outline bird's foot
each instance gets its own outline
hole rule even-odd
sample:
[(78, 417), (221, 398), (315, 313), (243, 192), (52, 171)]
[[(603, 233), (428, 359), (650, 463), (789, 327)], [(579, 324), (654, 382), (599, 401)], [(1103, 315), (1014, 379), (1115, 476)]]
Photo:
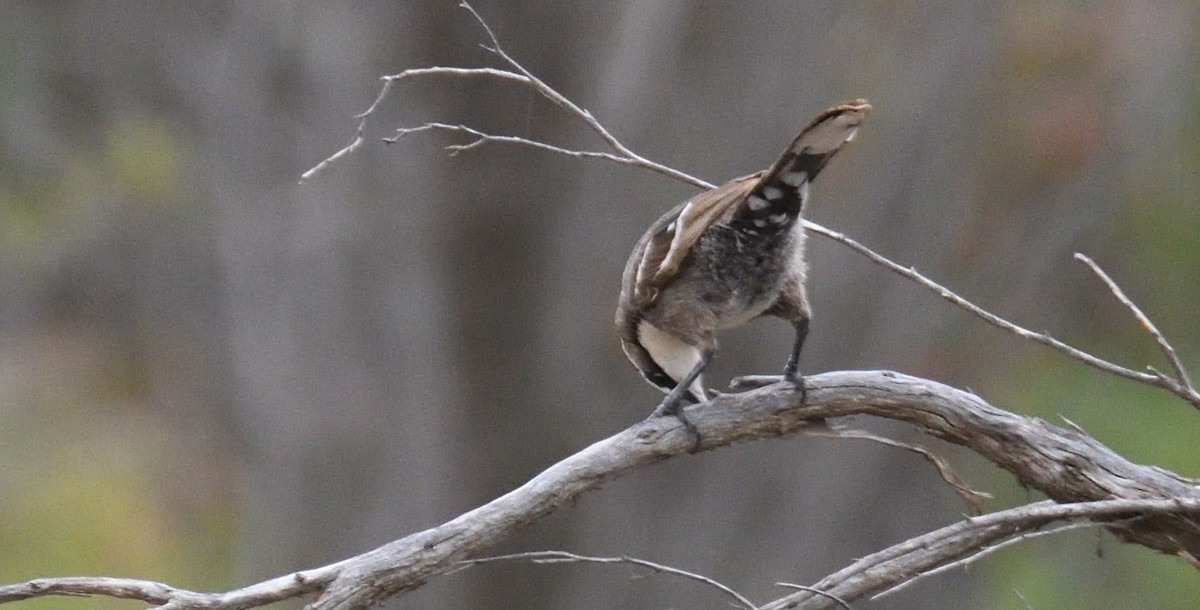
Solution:
[(690, 451), (693, 452), (700, 447), (701, 437), (696, 426), (686, 415), (684, 411), (683, 406), (679, 400), (671, 401), (669, 396), (652, 413), (651, 417), (662, 417), (673, 416), (679, 420), (694, 440), (693, 445)]
[(807, 401), (807, 392), (804, 377), (795, 371), (785, 371), (782, 377), (782, 380), (792, 384), (795, 390), (800, 393), (800, 399), (803, 404)]
[(730, 382), (730, 389), (736, 391), (746, 391), (756, 389), (780, 382), (789, 382), (795, 390), (801, 393), (801, 402), (805, 401), (807, 396), (806, 388), (803, 376), (796, 372), (786, 372), (782, 375), (750, 375), (735, 377)]

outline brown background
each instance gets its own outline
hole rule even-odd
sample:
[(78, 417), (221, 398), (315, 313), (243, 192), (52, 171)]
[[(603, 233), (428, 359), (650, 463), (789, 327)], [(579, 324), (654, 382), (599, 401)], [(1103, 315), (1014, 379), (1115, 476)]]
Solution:
[[(0, 2), (0, 475), (0, 575), (6, 581), (74, 572), (140, 576), (198, 588), (224, 588), (342, 558), (456, 515), (516, 486), (556, 460), (646, 415), (660, 398), (625, 362), (612, 331), (621, 265), (644, 226), (694, 189), (642, 170), (494, 144), (450, 159), (439, 148), (448, 138), (425, 133), (386, 148), (379, 140), (396, 128), (439, 119), (591, 150), (602, 144), (579, 123), (515, 84), (439, 79), (401, 83), (372, 120), (364, 149), (300, 187), (298, 175), (346, 143), (384, 75), (412, 67), (497, 65), (478, 26), (451, 2), (225, 3)], [(634, 151), (716, 182), (764, 167), (812, 115), (834, 103), (862, 95), (877, 107), (854, 146), (829, 167), (814, 189), (812, 217), (944, 282), (989, 309), (1136, 367), (1159, 362), (1149, 341), (1070, 254), (1085, 251), (1112, 273), (1199, 365), (1197, 302), (1200, 8), (1193, 2), (996, 3), (992, 2), (480, 2), (476, 5), (515, 58), (595, 114)], [(810, 583), (857, 557), (957, 519), (964, 507), (919, 457), (876, 446), (801, 438), (731, 448), (638, 471), (527, 529), (496, 552), (544, 549), (637, 556), (707, 574), (762, 602), (784, 593), (774, 582)], [(810, 291), (816, 312), (805, 369), (891, 368), (973, 389), (1006, 409), (1074, 419), (1133, 457), (1196, 474), (1200, 457), (1171, 431), (1196, 430), (1195, 413), (1148, 390), (1130, 388), (992, 329), (832, 242), (812, 238)], [(1067, 607), (1186, 607), (1198, 592), (1194, 574), (1091, 533), (1034, 543), (862, 608)], [(496, 565), (448, 575), (388, 608), (721, 608), (726, 601), (699, 586), (661, 576), (629, 580), (626, 568)], [(791, 341), (787, 324), (767, 320), (724, 335), (710, 382), (780, 368)], [(1035, 498), (971, 456), (939, 446), (1003, 507)], [(908, 430), (856, 422), (914, 440)], [(104, 607), (60, 599), (45, 607)]]

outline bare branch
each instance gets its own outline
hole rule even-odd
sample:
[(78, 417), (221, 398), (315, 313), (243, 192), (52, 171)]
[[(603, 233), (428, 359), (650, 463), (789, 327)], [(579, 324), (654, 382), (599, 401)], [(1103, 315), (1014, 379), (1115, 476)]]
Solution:
[(961, 567), (965, 567), (1001, 549), (1035, 538), (1052, 535), (1078, 529), (1102, 527), (1104, 523), (1093, 521), (1069, 522), (1053, 528), (1044, 530), (1027, 532), (1012, 537), (995, 544), (988, 545), (963, 558), (926, 571), (897, 584), (870, 598), (874, 600), (887, 596), (905, 589), (927, 578)]
[(424, 68), (409, 69), (397, 74), (381, 77), (383, 84), (373, 103), (364, 111), (355, 116), (358, 121), (354, 139), (347, 145), (302, 174), (299, 183), (303, 184), (333, 163), (354, 152), (363, 144), (367, 121), (389, 94), (394, 83), (407, 78), (425, 76), (483, 77), (514, 81), (526, 85), (530, 84), (528, 77), (508, 71), (486, 68), (430, 67)]
[[(1165, 519), (1178, 514), (1192, 520), (1200, 516), (1200, 497), (1186, 500), (1166, 499), (1125, 499), (1063, 504), (1046, 501), (968, 519), (909, 540), (863, 558), (812, 585), (817, 589), (851, 600), (886, 591), (913, 578), (917, 578), (966, 556), (973, 556), (992, 543), (1031, 532), (1056, 522), (1106, 521), (1144, 515), (1162, 515)], [(784, 597), (762, 606), (761, 610), (803, 609), (808, 610), (832, 608), (828, 599), (804, 591)]]
[(825, 597), (835, 602), (846, 610), (853, 610), (849, 603), (836, 596), (812, 587), (784, 582), (775, 582), (777, 586), (803, 591), (807, 591), (820, 596)]
[(1090, 258), (1080, 253), (1075, 253), (1075, 259), (1087, 265), (1106, 285), (1115, 298), (1130, 311), (1141, 325), (1154, 339), (1175, 372), (1175, 379), (1169, 379), (1160, 373), (1156, 375), (1162, 383), (1158, 384), (1175, 393), (1195, 407), (1200, 408), (1200, 393), (1195, 389), (1183, 364), (1173, 347), (1152, 321), (1144, 313), (1122, 290), (1110, 276), (1106, 273)]
[(628, 564), (648, 568), (657, 572), (679, 576), (700, 582), (716, 589), (735, 600), (743, 608), (757, 610), (757, 606), (731, 588), (713, 579), (691, 572), (645, 560), (626, 556), (616, 557), (594, 557), (559, 551), (535, 551), (530, 552), (482, 558), (463, 561), (458, 564), (464, 567), (474, 565), (504, 561), (522, 560), (540, 564), (559, 563), (575, 563), (579, 562), (613, 564)]
[(1157, 387), (1166, 387), (1158, 376), (1133, 370), (1110, 362), (1064, 343), (1045, 334), (1026, 329), (987, 311), (918, 272), (913, 267), (904, 267), (881, 255), (841, 233), (836, 232), (805, 220), (806, 229), (847, 246), (887, 269), (928, 289), (958, 307), (994, 326), (1023, 338), (1049, 347), (1101, 371)]
[(428, 123), (417, 127), (397, 129), (396, 136), (392, 138), (385, 138), (384, 142), (395, 143), (402, 137), (415, 133), (433, 130), (468, 134), (477, 137), (474, 141), (464, 145), (450, 145), (445, 148), (453, 155), (476, 148), (491, 142), (517, 144), (549, 151), (555, 153), (580, 158), (596, 158), (627, 165), (636, 165), (636, 161), (608, 153), (596, 151), (584, 151), (567, 149), (546, 143), (517, 136), (508, 136), (491, 134), (460, 124), (455, 125), (440, 123)]
[[(162, 608), (244, 609), (321, 591), (309, 610), (360, 609), (418, 587), (522, 527), (624, 473), (678, 455), (715, 449), (746, 441), (782, 437), (806, 429), (813, 421), (862, 414), (908, 422), (923, 432), (970, 449), (1014, 475), (1023, 486), (1037, 489), (1059, 502), (1108, 501), (1090, 509), (1041, 503), (1026, 521), (1010, 521), (1011, 511), (976, 517), (913, 540), (873, 557), (869, 574), (877, 578), (885, 558), (889, 577), (866, 587), (851, 588), (835, 575), (813, 586), (847, 601), (875, 593), (905, 578), (966, 556), (991, 543), (1058, 520), (1103, 516), (1126, 519), (1107, 528), (1119, 538), (1195, 562), (1200, 553), (1200, 487), (1197, 482), (1156, 467), (1134, 465), (1089, 436), (993, 407), (975, 395), (935, 382), (886, 371), (842, 371), (806, 377), (807, 397), (803, 403), (790, 384), (782, 383), (739, 394), (726, 394), (686, 410), (703, 439), (699, 447), (676, 418), (651, 418), (596, 443), (548, 468), (519, 488), (442, 525), (406, 537), (337, 564), (280, 577), (228, 593), (208, 594), (166, 589), (171, 598)], [(50, 595), (90, 594), (130, 597), (160, 604), (164, 601), (161, 585), (144, 581), (45, 579), (0, 588), (0, 602)], [(918, 554), (911, 547), (928, 547)], [(862, 582), (861, 575), (845, 582)], [(907, 556), (895, 549), (909, 548)]]
[(609, 132), (607, 128), (588, 111), (580, 107), (534, 75), (504, 51), (490, 27), (474, 8), (464, 1), (460, 5), (470, 13), (485, 31), (492, 43), (491, 50), (520, 73), (527, 77), (534, 88), (546, 98), (582, 121), (611, 147), (618, 154), (630, 160), (633, 164), (668, 176), (674, 179), (706, 189), (712, 189), (714, 185), (668, 166), (663, 165), (636, 154)]
[[(399, 74), (383, 77), (384, 84), (374, 102), (363, 112), (359, 114), (355, 137), (350, 144), (331, 155), (301, 175), (300, 182), (305, 182), (332, 164), (360, 148), (363, 142), (367, 119), (373, 114), (390, 92), (393, 83), (406, 78), (432, 75), (462, 77), (485, 77), (511, 81), (531, 87), (545, 98), (580, 120), (603, 140), (616, 153), (609, 160), (650, 170), (667, 176), (673, 179), (705, 189), (714, 188), (713, 184), (671, 167), (656, 162), (636, 154), (619, 140), (587, 110), (580, 107), (522, 66), (502, 48), (490, 27), (474, 8), (464, 1), (460, 6), (468, 11), (484, 30), (492, 44), (484, 48), (496, 54), (517, 72), (488, 68), (468, 68), (436, 67), (405, 70)], [(536, 143), (535, 147), (577, 156), (596, 157), (600, 154), (568, 150), (546, 144)], [(533, 141), (520, 142), (528, 144)]]
[[(813, 420), (856, 414), (867, 414), (910, 422), (924, 432), (970, 448), (1015, 475), (1022, 484), (1040, 490), (1061, 502), (1091, 501), (1112, 498), (1179, 498), (1181, 502), (1200, 502), (1200, 491), (1195, 482), (1164, 470), (1132, 464), (1090, 437), (993, 407), (973, 395), (938, 383), (889, 372), (833, 372), (807, 377), (807, 400), (802, 405), (790, 384), (778, 384), (742, 394), (727, 394), (688, 410), (688, 418), (696, 425), (702, 440), (698, 450), (709, 450), (742, 441), (787, 435), (802, 429)], [(360, 608), (417, 586), (525, 524), (628, 470), (693, 451), (695, 442), (675, 418), (651, 418), (598, 443), (549, 468), (522, 487), (443, 525), (392, 543), (357, 558), (309, 609), (322, 610)], [(1164, 515), (1146, 517), (1113, 531), (1120, 538), (1171, 554), (1200, 556), (1200, 529), (1194, 516)], [(967, 539), (951, 560), (995, 538)], [(844, 599), (854, 599), (830, 589)]]
[(177, 610), (201, 608), (215, 610), (239, 610), (263, 606), (280, 601), (304, 596), (324, 589), (348, 562), (344, 561), (319, 568), (285, 575), (242, 588), (222, 593), (195, 592), (152, 581), (136, 579), (103, 577), (80, 577), (44, 578), (0, 587), (0, 604), (38, 597), (55, 596), (98, 596), (138, 600), (157, 605), (160, 610)]

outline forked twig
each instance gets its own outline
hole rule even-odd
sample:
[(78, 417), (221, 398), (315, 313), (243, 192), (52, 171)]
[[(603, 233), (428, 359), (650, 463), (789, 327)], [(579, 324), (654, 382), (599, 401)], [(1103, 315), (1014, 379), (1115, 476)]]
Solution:
[[(358, 149), (363, 143), (366, 122), (390, 92), (392, 84), (404, 78), (433, 75), (466, 77), (481, 76), (513, 81), (531, 87), (545, 98), (581, 120), (607, 144), (616, 154), (610, 158), (601, 154), (572, 151), (548, 144), (511, 136), (499, 136), (476, 131), (474, 135), (482, 140), (523, 144), (576, 156), (608, 158), (619, 163), (638, 166), (667, 176), (673, 179), (705, 189), (712, 189), (715, 185), (681, 171), (640, 156), (626, 146), (587, 110), (579, 106), (530, 72), (503, 49), (491, 28), (469, 3), (464, 1), (459, 5), (468, 11), (484, 30), (490, 41), (490, 46), (484, 45), (484, 49), (495, 54), (512, 67), (517, 72), (488, 68), (465, 68), (435, 67), (406, 70), (398, 74), (381, 78), (384, 83), (374, 102), (363, 112), (359, 114), (355, 137), (350, 144), (336, 152), (302, 174), (300, 183), (310, 179), (333, 163)], [(408, 131), (420, 131), (437, 128), (431, 123)]]
[(1151, 368), (1152, 374), (1160, 380), (1160, 385), (1175, 393), (1196, 407), (1200, 409), (1200, 394), (1193, 385), (1186, 369), (1173, 347), (1152, 321), (1144, 313), (1123, 291), (1109, 275), (1105, 272), (1089, 257), (1081, 253), (1075, 253), (1074, 258), (1089, 267), (1104, 283), (1117, 300), (1131, 312), (1146, 332), (1150, 334), (1175, 372), (1174, 380)]
[(434, 75), (460, 77), (484, 77), (502, 80), (509, 80), (528, 85), (530, 84), (530, 77), (503, 70), (488, 68), (429, 67), (404, 70), (397, 74), (384, 76), (380, 78), (384, 83), (372, 104), (364, 111), (355, 116), (358, 121), (354, 138), (351, 143), (326, 158), (302, 174), (299, 181), (302, 184), (324, 170), (330, 165), (360, 148), (364, 141), (364, 134), (368, 118), (373, 114), (389, 94), (394, 83), (407, 78)]
[(1157, 377), (1151, 374), (1137, 371), (1112, 363), (1053, 338), (1046, 334), (1029, 330), (989, 312), (938, 283), (921, 274), (911, 267), (904, 267), (841, 233), (836, 232), (819, 225), (805, 221), (806, 229), (843, 244), (868, 258), (873, 262), (932, 291), (943, 299), (994, 326), (1023, 338), (1042, 344), (1102, 371), (1150, 385), (1162, 387)]
[(758, 607), (746, 598), (729, 587), (713, 579), (699, 574), (641, 559), (626, 556), (614, 557), (599, 557), (587, 556), (561, 551), (535, 551), (459, 561), (460, 569), (480, 564), (504, 561), (525, 560), (538, 564), (561, 563), (580, 563), (627, 564), (648, 568), (657, 572), (684, 577), (710, 586), (735, 599), (740, 606), (749, 610), (757, 610)]
[(615, 151), (620, 155), (630, 159), (634, 164), (663, 174), (680, 181), (706, 189), (714, 188), (714, 185), (668, 166), (660, 164), (635, 153), (616, 138), (587, 110), (579, 106), (527, 70), (504, 50), (488, 24), (470, 4), (464, 0), (459, 6), (468, 11), (485, 31), (491, 42), (491, 47), (484, 47), (497, 55), (519, 72), (530, 79), (530, 83), (538, 92), (549, 100), (580, 119)]
[(984, 546), (974, 553), (963, 558), (926, 571), (914, 576), (909, 580), (902, 582), (871, 597), (873, 601), (908, 588), (919, 581), (960, 567), (964, 568), (1004, 548), (1039, 537), (1057, 534), (1077, 529), (1102, 527), (1109, 524), (1092, 521), (1078, 521), (1063, 524), (1049, 529), (1025, 532), (994, 544)]
[(477, 138), (468, 144), (445, 146), (446, 150), (450, 151), (451, 156), (480, 147), (490, 142), (517, 144), (531, 147), (563, 155), (581, 158), (597, 158), (621, 164), (638, 165), (635, 160), (600, 151), (585, 151), (568, 149), (539, 141), (517, 136), (508, 136), (489, 134), (462, 124), (450, 124), (431, 122), (417, 127), (409, 128), (398, 128), (395, 137), (383, 139), (388, 143), (393, 143), (410, 134), (433, 130), (457, 133), (466, 133)]

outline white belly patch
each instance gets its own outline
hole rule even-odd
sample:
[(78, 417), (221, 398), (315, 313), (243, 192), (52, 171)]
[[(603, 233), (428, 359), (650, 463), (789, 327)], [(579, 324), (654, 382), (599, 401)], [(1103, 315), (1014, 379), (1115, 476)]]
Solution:
[[(700, 350), (657, 328), (643, 320), (638, 324), (638, 341), (645, 348), (652, 358), (665, 373), (677, 382), (683, 379), (701, 359)], [(702, 375), (695, 380), (690, 389), (693, 394), (702, 399), (708, 399), (702, 383)]]

